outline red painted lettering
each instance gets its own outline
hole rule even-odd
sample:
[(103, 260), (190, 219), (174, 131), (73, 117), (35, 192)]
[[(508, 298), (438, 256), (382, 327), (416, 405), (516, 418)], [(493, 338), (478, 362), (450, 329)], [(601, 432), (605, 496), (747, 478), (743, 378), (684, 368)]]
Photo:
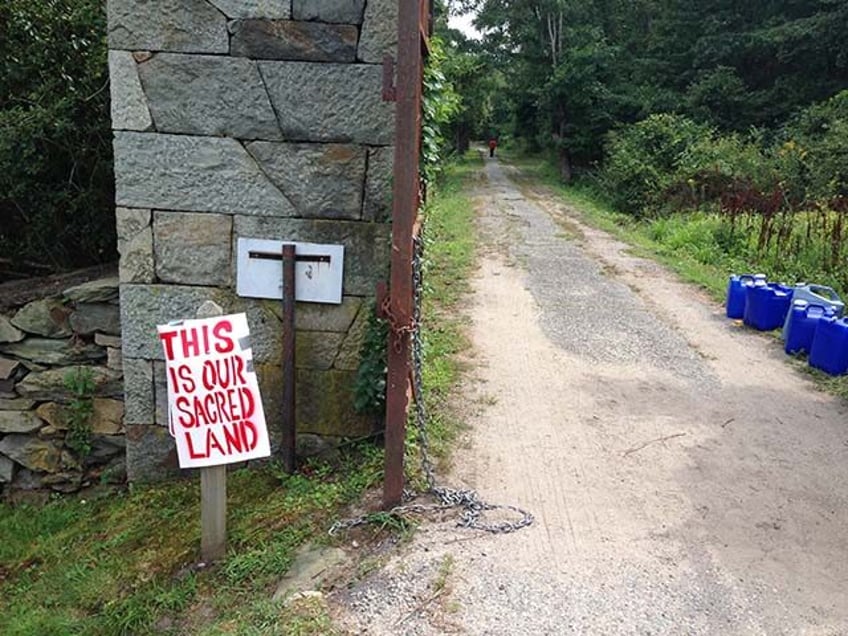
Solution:
[(235, 346), (234, 340), (230, 336), (234, 328), (230, 320), (222, 320), (213, 327), (213, 334), (218, 340), (214, 347), (216, 352), (221, 353), (227, 353), (234, 350)]

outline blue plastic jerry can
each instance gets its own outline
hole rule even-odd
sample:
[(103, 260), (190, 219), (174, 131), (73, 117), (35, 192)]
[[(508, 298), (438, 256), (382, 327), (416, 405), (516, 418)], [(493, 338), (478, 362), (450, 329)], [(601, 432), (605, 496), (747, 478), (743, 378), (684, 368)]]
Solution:
[(745, 324), (761, 331), (770, 331), (783, 326), (792, 300), (792, 288), (780, 284), (772, 283), (761, 284), (759, 280), (753, 285), (746, 288), (746, 301), (743, 319)]
[[(831, 310), (837, 317), (841, 317), (844, 313), (845, 305), (833, 288), (821, 285), (801, 283), (793, 287), (793, 302), (797, 300), (804, 300), (813, 305), (817, 305)], [(784, 325), (783, 334), (784, 340), (788, 337), (789, 322), (791, 317), (791, 312), (787, 316)]]
[(745, 307), (746, 288), (752, 286), (758, 281), (766, 282), (766, 275), (762, 274), (743, 274), (739, 275), (731, 275), (728, 283), (726, 303), (726, 314), (728, 318), (737, 319), (743, 319)]
[(848, 371), (848, 321), (844, 318), (831, 317), (821, 317), (816, 328), (809, 357), (809, 365), (832, 375), (842, 375)]
[(805, 300), (794, 300), (788, 316), (785, 331), (785, 343), (784, 347), (787, 354), (806, 353), (810, 352), (816, 329), (821, 318), (828, 317), (834, 317), (834, 311), (830, 308), (810, 303)]

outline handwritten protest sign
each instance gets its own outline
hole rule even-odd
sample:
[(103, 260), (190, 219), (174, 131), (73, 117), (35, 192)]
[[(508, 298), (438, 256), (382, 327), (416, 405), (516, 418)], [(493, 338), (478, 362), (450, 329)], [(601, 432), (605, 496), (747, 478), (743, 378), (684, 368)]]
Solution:
[(165, 353), (168, 394), (169, 431), (175, 439), (181, 469), (214, 466), (270, 456), (270, 444), (249, 342), (249, 329), (245, 313), (204, 319), (188, 320), (157, 327)]

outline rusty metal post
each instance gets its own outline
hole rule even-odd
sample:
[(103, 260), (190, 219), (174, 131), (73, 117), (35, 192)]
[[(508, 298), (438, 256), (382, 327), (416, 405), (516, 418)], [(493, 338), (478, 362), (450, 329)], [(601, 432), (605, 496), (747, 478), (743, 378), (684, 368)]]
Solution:
[(396, 86), (396, 137), (394, 163), (391, 267), (390, 282), (390, 318), (392, 331), (388, 351), (388, 374), (386, 404), (385, 468), (383, 507), (390, 508), (401, 503), (404, 483), (404, 447), (409, 391), (410, 357), (411, 357), (409, 328), (412, 322), (413, 305), (412, 282), (413, 234), (419, 203), (419, 163), (423, 64), (421, 32), (422, 0), (399, 2), (397, 79)]
[(289, 474), (293, 474), (296, 466), (296, 460), (295, 449), (296, 445), (295, 394), (296, 373), (295, 368), (295, 278), (296, 249), (294, 244), (284, 244), (282, 248), (283, 281), (283, 296), (282, 303), (283, 315), (282, 324), (283, 336), (282, 340), (283, 354), (282, 362), (283, 400), (281, 453), (285, 471)]

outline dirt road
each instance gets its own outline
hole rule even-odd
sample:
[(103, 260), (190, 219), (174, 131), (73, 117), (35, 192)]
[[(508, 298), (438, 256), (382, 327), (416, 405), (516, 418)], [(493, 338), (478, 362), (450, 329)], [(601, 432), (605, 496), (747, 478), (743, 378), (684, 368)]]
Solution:
[(486, 165), (487, 184), (478, 192), (482, 253), (469, 306), (477, 371), (464, 394), (472, 418), (468, 446), (457, 451), (455, 472), (444, 481), (476, 488), (485, 499), (523, 506), (535, 513), (536, 524), (510, 536), (493, 536), (456, 529), (451, 522), (428, 524), (383, 568), (334, 598), (340, 619), (354, 634), (848, 634), (848, 412), (844, 403), (820, 393), (785, 361), (779, 346), (724, 319), (722, 309), (654, 263), (628, 255), (625, 245), (581, 223), (576, 215), (540, 191), (521, 192), (496, 160)]

